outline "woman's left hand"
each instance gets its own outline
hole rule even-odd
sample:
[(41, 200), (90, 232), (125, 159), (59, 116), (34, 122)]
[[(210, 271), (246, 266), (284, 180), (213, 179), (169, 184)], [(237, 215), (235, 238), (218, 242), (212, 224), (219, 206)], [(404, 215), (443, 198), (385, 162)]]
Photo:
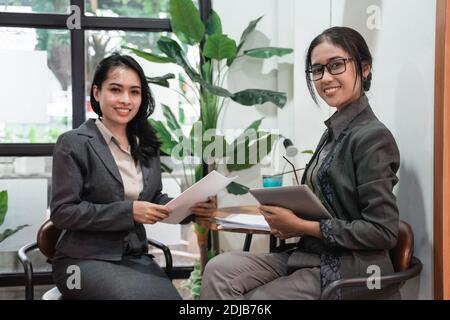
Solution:
[(295, 215), (292, 210), (280, 207), (270, 206), (260, 206), (259, 209), (262, 214), (269, 225), (271, 229), (272, 234), (281, 239), (287, 239), (293, 237), (302, 235), (302, 223), (304, 220)]
[(209, 198), (208, 196), (208, 201), (204, 202), (197, 203), (195, 206), (190, 209), (192, 213), (194, 213), (196, 217), (200, 217), (205, 218), (211, 217), (213, 212), (217, 209), (217, 197), (215, 196), (210, 196)]

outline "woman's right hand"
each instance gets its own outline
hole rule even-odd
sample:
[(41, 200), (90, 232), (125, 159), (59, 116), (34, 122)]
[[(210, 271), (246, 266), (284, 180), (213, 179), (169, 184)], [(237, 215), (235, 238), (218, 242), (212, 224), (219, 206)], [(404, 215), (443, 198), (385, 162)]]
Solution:
[(145, 224), (153, 224), (164, 219), (168, 217), (172, 210), (165, 206), (152, 203), (145, 201), (133, 201), (133, 216), (134, 220), (140, 223)]

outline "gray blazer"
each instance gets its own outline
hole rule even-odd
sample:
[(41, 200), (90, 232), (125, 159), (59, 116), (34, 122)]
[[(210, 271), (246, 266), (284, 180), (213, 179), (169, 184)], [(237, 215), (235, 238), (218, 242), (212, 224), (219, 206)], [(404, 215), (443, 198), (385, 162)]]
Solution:
[[(56, 247), (58, 254), (74, 258), (95, 259), (117, 261), (121, 259), (124, 247), (124, 238), (130, 233), (136, 234), (144, 249), (146, 245), (146, 233), (143, 225), (134, 221), (132, 211), (132, 201), (124, 200), (124, 188), (118, 168), (112, 155), (94, 120), (90, 119), (78, 128), (65, 133), (59, 137), (54, 150), (53, 159), (51, 214), (51, 221), (59, 228), (65, 231), (59, 240)], [(158, 156), (152, 157), (147, 166), (142, 165), (144, 187), (138, 199), (164, 205), (171, 199), (165, 194), (161, 194), (162, 186), (159, 153)]]
[[(330, 282), (343, 278), (362, 276), (369, 277), (368, 266), (379, 266), (382, 276), (394, 272), (388, 251), (396, 245), (398, 233), (399, 215), (393, 188), (398, 181), (396, 174), (400, 163), (399, 149), (391, 133), (375, 116), (365, 97), (360, 100), (365, 105), (361, 112), (354, 117), (336, 139), (318, 171), (318, 177), (320, 186), (316, 193), (334, 218), (320, 221), (321, 230), (324, 237), (323, 241), (310, 237), (304, 237), (299, 245), (303, 250), (321, 252), (321, 272), (322, 288), (326, 287)], [(316, 159), (318, 151), (325, 142), (328, 133), (325, 132), (309, 164), (313, 164)], [(339, 291), (338, 298), (348, 296)], [(305, 174), (301, 181), (304, 183), (306, 178)]]

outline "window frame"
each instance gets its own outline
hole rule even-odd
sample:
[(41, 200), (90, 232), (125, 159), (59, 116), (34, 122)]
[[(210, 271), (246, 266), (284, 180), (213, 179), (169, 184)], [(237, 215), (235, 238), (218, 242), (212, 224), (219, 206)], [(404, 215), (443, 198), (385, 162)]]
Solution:
[[(85, 108), (85, 86), (86, 82), (85, 75), (85, 32), (92, 30), (110, 30), (156, 32), (171, 32), (170, 19), (143, 18), (135, 17), (109, 17), (85, 16), (85, 0), (70, 0), (69, 6), (79, 6), (81, 12), (80, 25), (80, 29), (70, 30), (71, 50), (72, 104), (72, 129), (77, 128), (86, 121)], [(66, 20), (73, 14), (47, 13), (28, 13), (0, 12), (0, 27), (12, 27), (46, 29), (62, 29), (67, 30)], [(0, 143), (0, 157), (52, 156), (55, 143)], [(212, 7), (211, 0), (199, 0), (199, 9), (202, 20), (205, 22)]]

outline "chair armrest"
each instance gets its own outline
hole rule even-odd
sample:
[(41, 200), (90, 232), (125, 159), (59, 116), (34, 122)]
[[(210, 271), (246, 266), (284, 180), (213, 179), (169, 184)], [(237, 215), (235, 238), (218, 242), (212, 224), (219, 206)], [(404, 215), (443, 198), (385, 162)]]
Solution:
[(171, 252), (169, 248), (167, 246), (160, 242), (156, 240), (148, 238), (147, 240), (149, 245), (151, 245), (163, 251), (165, 258), (166, 263), (165, 270), (165, 271), (167, 275), (171, 280), (172, 273), (173, 263)]
[[(397, 283), (401, 283), (405, 281), (415, 277), (421, 272), (422, 268), (422, 264), (420, 260), (412, 256), (410, 266), (407, 270), (400, 272), (396, 272), (392, 274), (386, 276), (382, 276), (378, 278), (380, 280), (380, 284), (384, 286)], [(361, 277), (359, 278), (349, 278), (337, 280), (328, 285), (323, 291), (321, 296), (321, 300), (329, 300), (332, 296), (338, 289), (350, 287), (367, 287), (367, 277)]]
[(37, 242), (28, 244), (19, 249), (18, 254), (18, 258), (22, 265), (24, 269), (25, 279), (25, 300), (34, 300), (34, 295), (33, 272), (33, 268), (32, 263), (27, 254), (29, 252), (38, 248)]

